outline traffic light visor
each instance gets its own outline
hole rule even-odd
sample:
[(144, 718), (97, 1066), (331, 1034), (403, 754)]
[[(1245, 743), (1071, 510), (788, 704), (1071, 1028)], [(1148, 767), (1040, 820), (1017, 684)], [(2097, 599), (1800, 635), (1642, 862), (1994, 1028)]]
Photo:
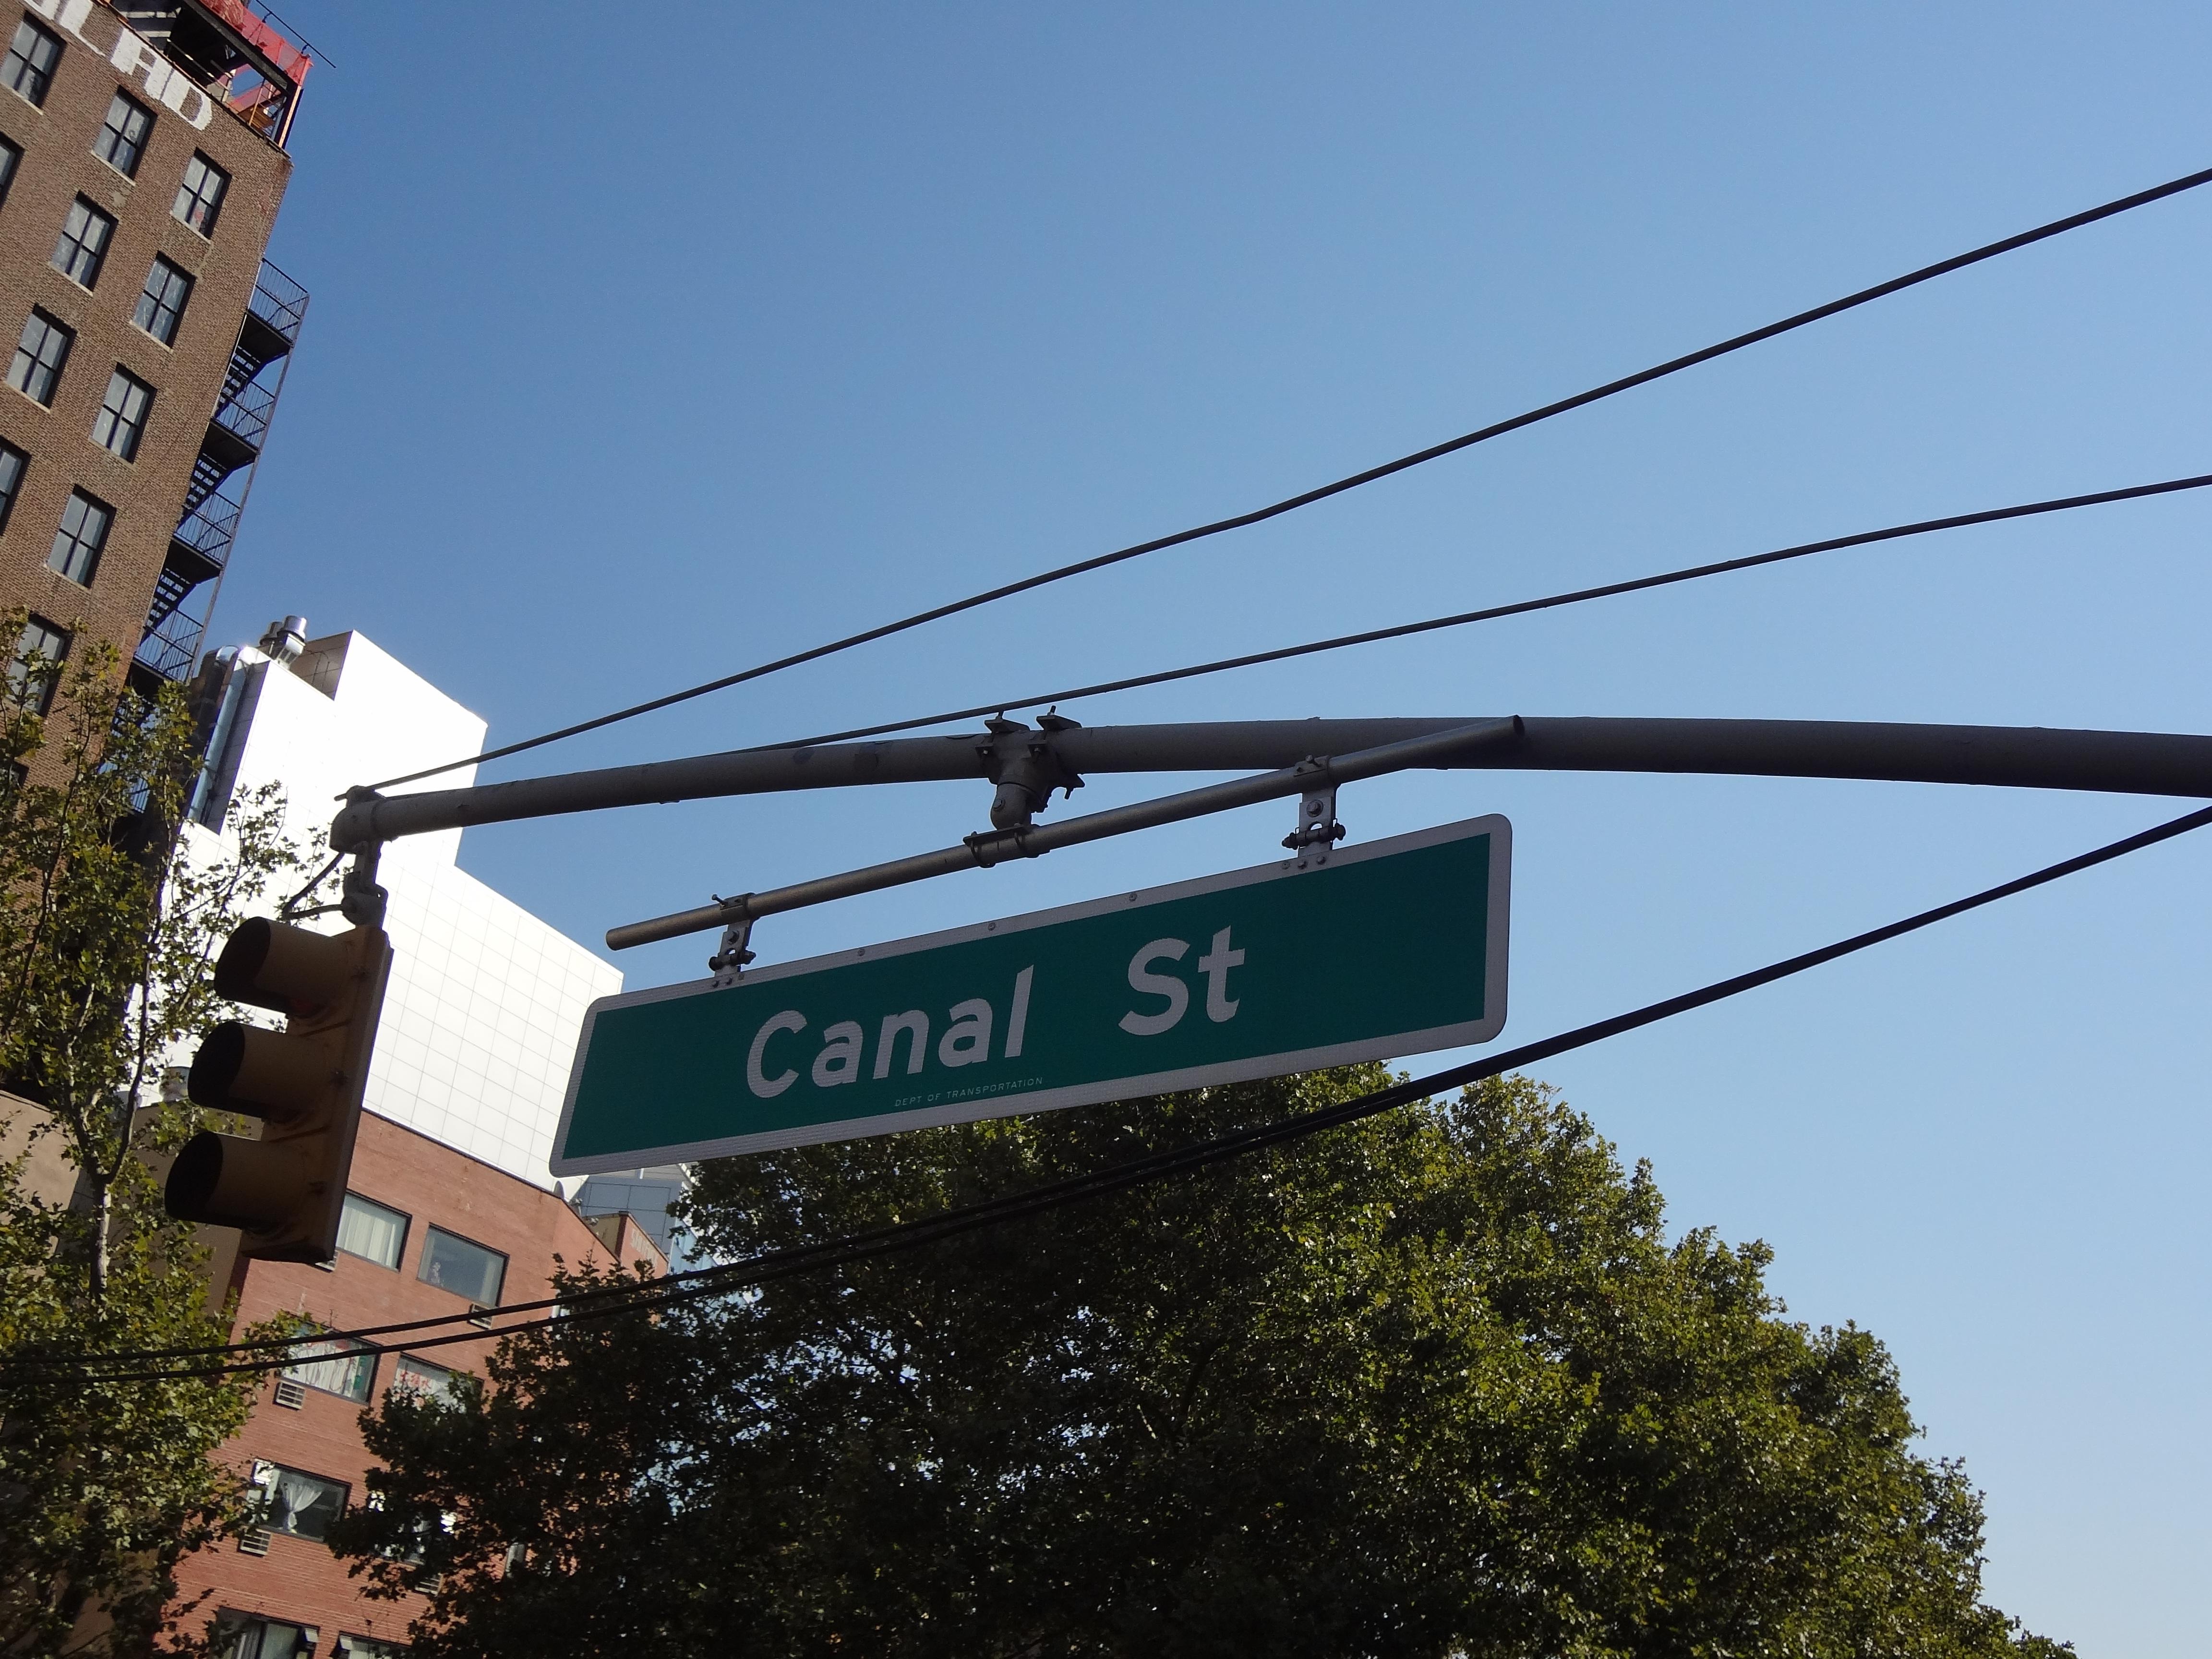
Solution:
[(359, 966), (344, 935), (327, 935), (264, 918), (254, 918), (234, 929), (217, 958), (214, 975), (215, 989), (223, 998), (292, 1016), (311, 1016), (336, 1003), (351, 992)]

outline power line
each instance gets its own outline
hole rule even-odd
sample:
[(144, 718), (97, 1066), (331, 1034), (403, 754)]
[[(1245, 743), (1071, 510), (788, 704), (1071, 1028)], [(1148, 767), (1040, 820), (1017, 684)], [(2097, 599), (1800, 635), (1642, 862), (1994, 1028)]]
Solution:
[(935, 725), (1155, 685), (1603, 599), (1842, 550), (1959, 528), (2210, 487), (2210, 474), (1908, 523), (1484, 609), (1463, 612), (1011, 700), (1001, 698), (961, 709), (754, 747), (763, 750), (799, 748), (914, 730)]
[[(1358, 1121), (1448, 1090), (1513, 1071), (1738, 995), (2212, 824), (2211, 805), (1988, 889), (1838, 941), (1625, 1013), (1328, 1107), (1184, 1147), (1148, 1155), (1032, 1188), (854, 1235), (670, 1276), (634, 1291), (586, 1291), (493, 1311), (497, 1315), (556, 1306), (565, 1310), (550, 1317), (436, 1336), (410, 1343), (362, 1344), (344, 1352), (380, 1354), (510, 1335), (562, 1323), (610, 1318), (760, 1286), (782, 1279), (888, 1255), (1219, 1164), (1236, 1158)], [(166, 1358), (215, 1358), (269, 1348), (265, 1340), (189, 1350), (144, 1350), (104, 1355), (18, 1357), (5, 1362), (9, 1372), (38, 1371), (32, 1382), (66, 1378), (90, 1382), (171, 1380), (271, 1370), (303, 1362), (296, 1353), (217, 1365), (103, 1373), (97, 1367)], [(355, 1341), (360, 1336), (485, 1317), (478, 1314), (291, 1339), (292, 1343)], [(574, 1304), (595, 1298), (608, 1305), (580, 1308)]]
[(1056, 568), (641, 703), (459, 760), (383, 781), (369, 787), (380, 790), (523, 752), (757, 679), (1035, 589), (1149, 554), (1258, 524), (1690, 368), (1977, 264), (2212, 182), (2212, 169), (2205, 169), (1996, 241), (1616, 380), (1258, 508)]

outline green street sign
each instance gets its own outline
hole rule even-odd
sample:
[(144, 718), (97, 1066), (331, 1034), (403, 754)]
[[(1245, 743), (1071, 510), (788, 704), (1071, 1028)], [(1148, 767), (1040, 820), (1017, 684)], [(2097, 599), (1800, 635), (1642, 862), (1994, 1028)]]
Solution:
[(602, 998), (586, 1013), (550, 1164), (559, 1176), (633, 1169), (1148, 1095), (1486, 1042), (1503, 1029), (1506, 1002), (1510, 824), (1494, 815), (1334, 851), (1322, 862), (1285, 861), (750, 971), (728, 988), (706, 981)]

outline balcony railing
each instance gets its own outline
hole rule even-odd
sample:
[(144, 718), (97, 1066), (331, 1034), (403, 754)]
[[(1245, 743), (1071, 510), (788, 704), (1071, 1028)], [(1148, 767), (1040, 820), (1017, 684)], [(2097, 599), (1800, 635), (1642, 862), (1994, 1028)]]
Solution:
[(185, 517), (173, 533), (173, 539), (204, 557), (219, 568), (226, 565), (228, 553), (234, 542), (243, 506), (220, 495), (210, 495)]
[(179, 682), (190, 678), (205, 629), (205, 619), (189, 616), (179, 608), (144, 633), (134, 654), (137, 661), (161, 679)]
[(308, 292), (276, 266), (264, 259), (249, 305), (250, 310), (290, 343), (296, 343), (308, 303)]
[(250, 380), (218, 409), (215, 416), (216, 422), (258, 452), (270, 423), (277, 399), (277, 392)]

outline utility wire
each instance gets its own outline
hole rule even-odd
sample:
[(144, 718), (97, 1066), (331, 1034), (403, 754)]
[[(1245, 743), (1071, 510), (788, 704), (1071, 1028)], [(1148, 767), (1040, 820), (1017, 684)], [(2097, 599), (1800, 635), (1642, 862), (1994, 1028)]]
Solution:
[(1016, 699), (1000, 699), (953, 711), (823, 734), (783, 743), (752, 746), (759, 750), (799, 748), (919, 729), (936, 725), (1169, 683), (1638, 592), (1832, 551), (1963, 527), (2211, 487), (2212, 473), (2146, 484), (1909, 523), (1535, 599)]
[[(749, 1289), (805, 1273), (854, 1263), (1218, 1165), (1236, 1158), (1381, 1114), (1448, 1090), (1513, 1071), (1730, 998), (2212, 824), (2211, 805), (1981, 891), (1838, 941), (1625, 1013), (1319, 1109), (904, 1223), (671, 1276), (635, 1291), (586, 1292), (495, 1310), (501, 1315), (556, 1306), (566, 1310), (553, 1316), (402, 1343), (362, 1344), (347, 1353), (380, 1353), (501, 1338), (558, 1324), (610, 1318)], [(103, 1373), (97, 1367), (166, 1358), (216, 1358), (271, 1346), (266, 1340), (188, 1350), (145, 1350), (103, 1355), (21, 1357), (7, 1364), (19, 1384), (68, 1378), (89, 1382), (170, 1380), (271, 1370), (302, 1362), (296, 1353), (210, 1366)], [(400, 1328), (386, 1326), (294, 1339), (292, 1343), (344, 1341)], [(480, 1314), (413, 1324), (450, 1324)], [(602, 1305), (578, 1306), (597, 1297)]]
[[(1532, 599), (1015, 700), (1000, 699), (963, 709), (760, 746), (763, 749), (796, 748), (910, 730), (986, 714), (1119, 691), (1548, 609), (1853, 547), (1998, 521), (2212, 487), (2212, 473), (1914, 522)], [(479, 1317), (470, 1313), (364, 1327), (345, 1334), (356, 1339), (425, 1330)], [(630, 1294), (628, 1291), (581, 1291), (493, 1309), (495, 1317), (575, 1305), (595, 1297)], [(228, 1345), (222, 1352), (290, 1351), (301, 1342), (327, 1340), (320, 1336), (273, 1338)], [(155, 1359), (201, 1355), (210, 1350), (185, 1346), (107, 1356), (111, 1359)], [(697, 1275), (720, 1273), (721, 1267), (665, 1276), (655, 1283), (663, 1287)], [(286, 906), (313, 890), (313, 883)]]
[(1057, 568), (681, 690), (463, 759), (382, 781), (369, 787), (381, 790), (526, 751), (759, 678), (1088, 572), (1262, 522), (1692, 368), (1979, 263), (2212, 182), (2212, 169), (2203, 170), (2055, 221), (1948, 258), (1616, 380), (1258, 508)]

